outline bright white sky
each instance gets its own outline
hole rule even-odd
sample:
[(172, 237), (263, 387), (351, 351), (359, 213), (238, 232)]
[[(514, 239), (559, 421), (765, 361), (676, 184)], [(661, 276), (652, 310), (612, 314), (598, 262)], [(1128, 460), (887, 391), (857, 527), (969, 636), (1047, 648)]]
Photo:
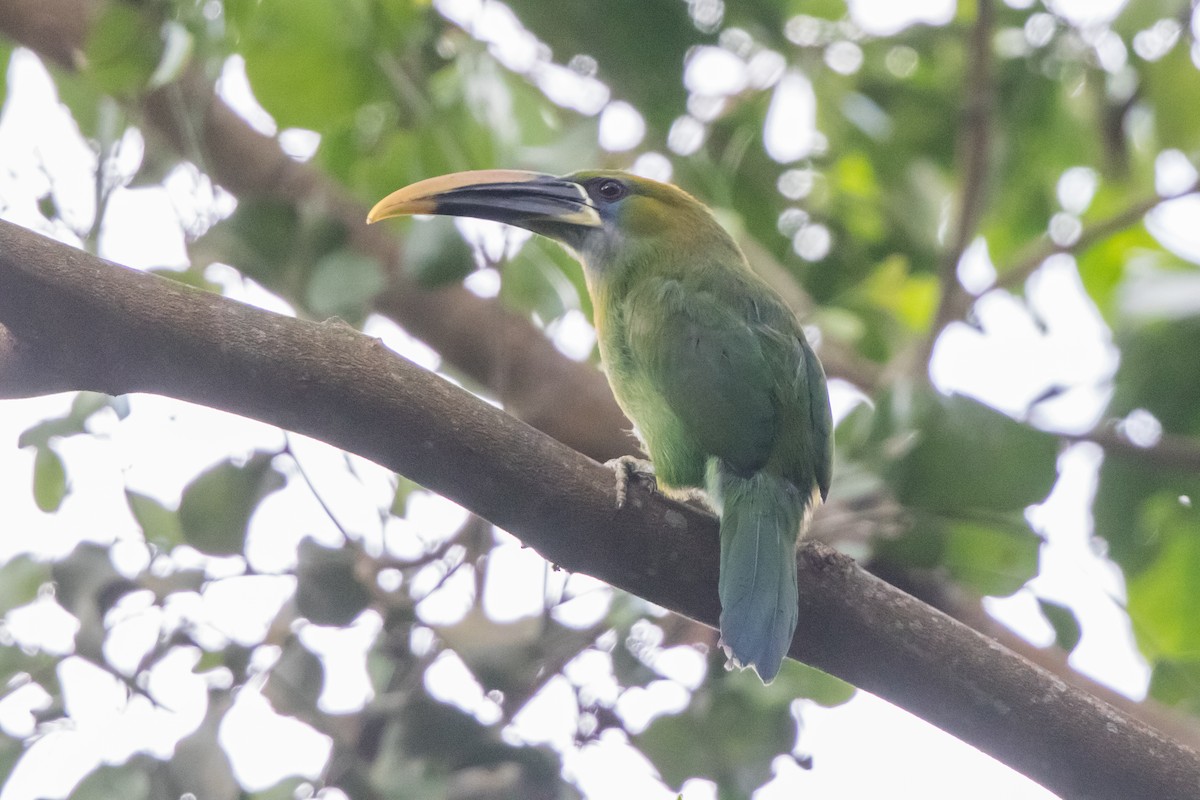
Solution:
[[(57, 515), (38, 513), (29, 494), (33, 453), (16, 449), (17, 436), (35, 422), (66, 410), (69, 396), (5, 402), (0, 417), (0, 503), (8, 529), (0, 539), (0, 559), (28, 551), (50, 556), (66, 553), (80, 540), (131, 542), (114, 549), (119, 566), (136, 570), (145, 556), (122, 496), (125, 485), (173, 504), (197, 471), (230, 455), (281, 446), (282, 433), (229, 415), (151, 396), (134, 396), (126, 420), (101, 413), (92, 436), (59, 442), (74, 490)], [(802, 750), (816, 757), (812, 772), (780, 758), (776, 779), (756, 796), (760, 800), (800, 796), (1045, 800), (1053, 795), (944, 733), (864, 693), (836, 710), (802, 704)], [(1029, 286), (1029, 302), (1046, 326), (1041, 330), (1022, 302), (1000, 291), (986, 294), (976, 308), (982, 331), (959, 325), (947, 331), (934, 354), (933, 377), (941, 389), (967, 392), (1016, 414), (1053, 379), (1101, 388), (1117, 364), (1110, 334), (1088, 301), (1068, 260), (1047, 264)], [(1149, 677), (1118, 606), (1124, 589), (1119, 571), (1094, 551), (1087, 512), (1101, 453), (1087, 444), (1065, 451), (1055, 492), (1029, 516), (1046, 538), (1040, 577), (1011, 598), (987, 600), (990, 612), (1035, 642), (1048, 643), (1052, 634), (1036, 608), (1037, 596), (1069, 604), (1082, 621), (1084, 636), (1071, 661), (1078, 669), (1134, 697), (1143, 695)], [(76, 658), (63, 662), (62, 677), (75, 726), (44, 735), (21, 763), (0, 800), (61, 797), (97, 762), (118, 763), (140, 749), (163, 756), (204, 717), (206, 679), (192, 673), (194, 654), (179, 653), (155, 668), (151, 687), (172, 710), (125, 698), (113, 680)], [(72, 226), (83, 229), (94, 214), (90, 179), (96, 160), (54, 98), (52, 84), (34, 57), (19, 51), (12, 65), (7, 113), (0, 121), (0, 217), (38, 228), (34, 198), (52, 183)], [(138, 596), (121, 603), (109, 651), (115, 662), (132, 667), (163, 625), (198, 619), (212, 641), (256, 642), (292, 589), (291, 578), (266, 576), (226, 579), (159, 612)], [(135, 267), (185, 265), (182, 229), (197, 213), (227, 212), (233, 202), (189, 169), (179, 169), (162, 189), (120, 190), (113, 198), (101, 242), (102, 255)], [(378, 546), (398, 550), (451, 533), (464, 512), (438, 497), (418, 496), (407, 519), (381, 529), (376, 509), (391, 503), (390, 475), (358, 458), (351, 476), (338, 454), (324, 445), (295, 437), (292, 443), (342, 523)], [(566, 772), (593, 798), (673, 798), (643, 759), (616, 734), (582, 750), (573, 749), (566, 679), (555, 679), (509, 732), (518, 741), (545, 741), (565, 753)], [(220, 733), (240, 779), (248, 789), (265, 787), (290, 774), (317, 775), (329, 752), (325, 737), (272, 711), (254, 684), (242, 692)], [(583, 624), (605, 613), (609, 591), (589, 579), (552, 574), (537, 556), (503, 534), (483, 603), (492, 618), (512, 622), (503, 635), (519, 635), (521, 621), (562, 595), (565, 580), (581, 597), (563, 607), (564, 617)], [(773, 131), (813, 127), (811, 87), (799, 72), (783, 76), (770, 59), (745, 64), (716, 53), (689, 67), (688, 80), (719, 94), (753, 83), (777, 86), (768, 148), (820, 147), (820, 133), (788, 139)], [(247, 552), (258, 572), (282, 571), (293, 564), (297, 540), (307, 534), (334, 545), (341, 536), (299, 481), (292, 481), (256, 515)], [(379, 630), (379, 619), (369, 612), (347, 632), (306, 629), (303, 640), (323, 656), (331, 677), (321, 702), (326, 711), (357, 709), (369, 697), (361, 656)], [(624, 700), (623, 713), (646, 722), (654, 711), (678, 708), (701, 673), (701, 657), (684, 647), (662, 655), (672, 677)], [(76, 626), (49, 598), (9, 615), (5, 626), (18, 641), (57, 653), (69, 653)], [(485, 16), (501, 58), (529, 70), (529, 37), (502, 8), (472, 0), (441, 0), (439, 7), (466, 24)], [(943, 24), (954, 10), (952, 1), (857, 0), (851, 6), (861, 26), (885, 34), (918, 20)], [(496, 710), (456, 657), (442, 658), (427, 679), (431, 693), (492, 720)], [(1071, 431), (1091, 427), (1108, 399), (1102, 389), (1071, 391), (1039, 412), (1038, 423)], [(618, 152), (636, 147), (645, 129), (639, 114), (625, 103), (610, 103), (602, 115), (601, 143)], [(609, 99), (603, 84), (569, 85), (565, 71), (542, 69), (536, 79), (550, 95), (568, 97), (597, 114)], [(420, 608), (429, 625), (454, 625), (469, 609), (467, 589), (453, 580)], [(14, 736), (33, 732), (30, 711), (46, 699), (30, 688), (0, 700), (0, 727)], [(372, 320), (369, 331), (425, 367), (437, 368), (437, 355), (383, 320)], [(273, 130), (271, 119), (253, 104), (235, 60), (223, 80), (223, 92), (258, 128)], [(287, 313), (287, 306), (224, 268), (213, 266), (210, 276), (236, 298)], [(1183, 251), (1200, 253), (1182, 207), (1158, 212), (1154, 226)], [(1055, 9), (1081, 22), (1109, 19), (1120, 1), (1060, 0)], [(570, 680), (613, 691), (606, 662), (591, 656), (568, 669)], [(554, 332), (566, 352), (590, 351), (590, 331), (579, 316)], [(981, 248), (964, 265), (963, 281), (986, 289), (993, 273)], [(691, 123), (672, 133), (672, 148), (685, 153), (703, 136), (703, 107)], [(636, 161), (638, 171), (668, 178), (669, 161), (648, 153)], [(123, 146), (122, 164), (132, 172), (141, 157), (141, 141), (132, 135)], [(697, 780), (685, 786), (685, 800), (715, 798), (713, 786)], [(292, 152), (311, 153), (316, 137), (285, 131)], [(818, 230), (797, 238), (797, 248), (837, 246)], [(1075, 175), (1064, 190), (1068, 199), (1086, 191), (1086, 176)], [(481, 275), (474, 288), (490, 294), (498, 276)], [(838, 390), (834, 403), (844, 412), (854, 396)], [(1168, 183), (1183, 167), (1167, 163), (1161, 172)], [(267, 667), (275, 655), (262, 647), (255, 662)], [(854, 54), (846, 51), (836, 67), (854, 68)], [(46, 233), (76, 242), (62, 226)], [(488, 227), (470, 231), (486, 239)]]

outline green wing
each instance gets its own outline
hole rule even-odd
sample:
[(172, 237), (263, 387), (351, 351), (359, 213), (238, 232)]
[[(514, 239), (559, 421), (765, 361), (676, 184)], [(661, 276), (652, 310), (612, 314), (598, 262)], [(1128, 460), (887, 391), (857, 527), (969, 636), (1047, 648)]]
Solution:
[(688, 290), (676, 280), (662, 280), (629, 297), (629, 354), (687, 431), (707, 454), (718, 456), (737, 472), (748, 473), (762, 467), (770, 457), (777, 430), (776, 384), (762, 338), (737, 311), (708, 292)]
[(759, 322), (754, 328), (759, 334), (773, 375), (780, 376), (776, 400), (779, 410), (779, 429), (772, 457), (774, 465), (797, 486), (808, 489), (818, 487), (822, 499), (827, 497), (832, 475), (832, 418), (825, 375), (821, 363), (807, 342), (791, 311), (782, 302), (759, 302), (754, 308)]
[(821, 363), (806, 341), (802, 340), (802, 351), (806, 376), (801, 391), (805, 392), (808, 400), (812, 434), (812, 460), (816, 483), (820, 490), (822, 500), (827, 498), (832, 475), (833, 424), (826, 379)]

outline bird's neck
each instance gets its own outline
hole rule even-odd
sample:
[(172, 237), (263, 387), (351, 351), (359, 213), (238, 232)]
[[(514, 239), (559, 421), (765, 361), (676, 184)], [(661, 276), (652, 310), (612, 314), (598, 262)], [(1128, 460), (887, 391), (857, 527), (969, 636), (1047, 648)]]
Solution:
[(723, 230), (716, 226), (715, 230), (698, 230), (685, 239), (679, 236), (638, 236), (578, 253), (584, 269), (585, 278), (594, 309), (594, 320), (598, 335), (603, 338), (614, 311), (631, 294), (653, 281), (676, 280), (698, 291), (714, 290), (733, 273), (749, 270), (742, 252)]

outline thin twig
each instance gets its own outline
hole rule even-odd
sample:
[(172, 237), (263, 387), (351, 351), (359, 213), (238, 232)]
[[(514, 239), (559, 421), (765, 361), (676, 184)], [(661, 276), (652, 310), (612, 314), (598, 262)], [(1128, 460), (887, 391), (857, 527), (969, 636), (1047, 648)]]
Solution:
[(1156, 195), (1140, 199), (1116, 214), (1087, 225), (1073, 242), (1062, 244), (1055, 242), (1046, 234), (1025, 248), (1024, 253), (1017, 258), (1015, 266), (1003, 271), (996, 282), (996, 287), (1012, 289), (1024, 283), (1047, 259), (1056, 254), (1080, 252), (1105, 239), (1140, 222), (1146, 214), (1166, 202), (1200, 191), (1200, 178), (1182, 191), (1164, 196)]
[(994, 94), (991, 47), (995, 22), (994, 0), (978, 0), (976, 19), (968, 40), (968, 71), (965, 84), (958, 157), (962, 170), (962, 178), (953, 227), (939, 266), (941, 300), (920, 363), (927, 364), (933, 345), (941, 331), (951, 322), (964, 314), (971, 298), (958, 281), (957, 270), (963, 255), (976, 233), (985, 205), (994, 103)]
[(285, 439), (285, 445), (282, 452), (290, 456), (298, 473), (309, 489), (311, 493), (323, 510), (325, 514), (342, 535), (344, 543), (349, 544), (354, 541), (347, 529), (341, 523), (330, 506), (326, 502), (302, 464), (292, 445), (292, 436), (291, 432), (284, 431)]
[(1200, 472), (1200, 439), (1172, 434), (1162, 434), (1154, 444), (1144, 446), (1132, 441), (1114, 420), (1102, 424), (1085, 433), (1056, 433), (1059, 437), (1072, 442), (1092, 442), (1101, 446), (1106, 454), (1139, 461), (1148, 466), (1163, 469), (1196, 472)]

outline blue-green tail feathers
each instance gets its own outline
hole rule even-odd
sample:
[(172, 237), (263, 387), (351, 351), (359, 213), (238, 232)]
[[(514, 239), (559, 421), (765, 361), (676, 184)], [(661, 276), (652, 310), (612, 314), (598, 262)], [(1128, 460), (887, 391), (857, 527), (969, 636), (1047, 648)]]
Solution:
[(798, 619), (798, 593), (795, 554), (801, 525), (811, 498), (785, 478), (763, 471), (744, 478), (732, 473), (715, 460), (709, 470), (708, 490), (721, 513), (719, 594), (722, 608), (720, 619), (721, 642), (730, 658), (740, 667), (754, 667), (763, 681), (769, 683), (777, 674), (789, 648)]

